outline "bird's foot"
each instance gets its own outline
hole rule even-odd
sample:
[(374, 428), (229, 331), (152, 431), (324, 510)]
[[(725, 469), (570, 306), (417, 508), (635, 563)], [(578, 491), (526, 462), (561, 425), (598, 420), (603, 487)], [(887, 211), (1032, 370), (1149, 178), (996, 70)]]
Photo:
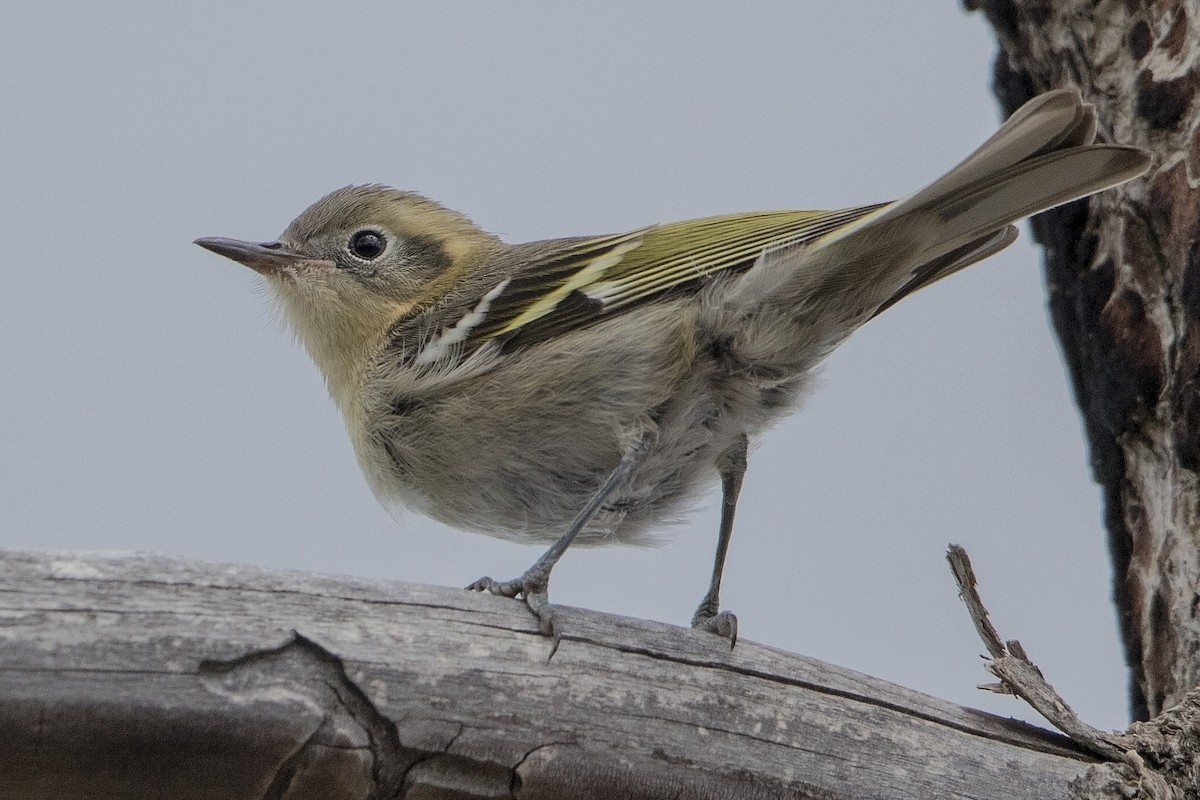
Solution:
[(540, 633), (553, 638), (555, 651), (560, 639), (556, 624), (556, 608), (548, 601), (548, 577), (541, 574), (534, 568), (518, 578), (501, 582), (488, 577), (482, 577), (465, 587), (470, 590), (490, 593), (511, 598), (522, 597), (529, 609), (538, 620)]
[(694, 629), (706, 631), (728, 639), (731, 651), (736, 644), (738, 631), (737, 617), (730, 611), (718, 611), (714, 608), (711, 609), (702, 604), (693, 617), (691, 625)]

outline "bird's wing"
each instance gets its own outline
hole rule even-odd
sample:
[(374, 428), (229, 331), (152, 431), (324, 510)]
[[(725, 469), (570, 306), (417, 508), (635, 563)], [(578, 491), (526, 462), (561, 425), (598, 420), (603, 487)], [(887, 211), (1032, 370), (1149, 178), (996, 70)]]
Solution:
[(468, 351), (492, 339), (510, 349), (584, 327), (668, 292), (697, 291), (708, 277), (750, 269), (765, 249), (810, 242), (881, 207), (877, 205), (830, 211), (791, 211), (750, 213), (693, 220), (653, 227), (622, 235), (522, 245), (511, 249), (502, 257), (513, 260), (509, 278), (486, 293), (474, 310), (472, 329), (460, 338)]

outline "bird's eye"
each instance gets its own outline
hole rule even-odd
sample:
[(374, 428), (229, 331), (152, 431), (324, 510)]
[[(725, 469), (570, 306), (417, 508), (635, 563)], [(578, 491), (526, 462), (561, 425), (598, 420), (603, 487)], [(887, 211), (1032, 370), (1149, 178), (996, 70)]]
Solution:
[(376, 230), (366, 229), (354, 233), (349, 240), (349, 250), (355, 256), (366, 261), (374, 260), (384, 252), (387, 243), (383, 234)]

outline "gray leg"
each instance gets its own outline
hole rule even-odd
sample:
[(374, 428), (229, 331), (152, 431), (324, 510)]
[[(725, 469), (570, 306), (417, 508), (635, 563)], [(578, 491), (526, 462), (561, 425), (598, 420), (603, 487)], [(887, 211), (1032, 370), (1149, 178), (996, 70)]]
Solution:
[(543, 634), (558, 639), (554, 623), (554, 607), (548, 602), (548, 582), (552, 569), (579, 533), (601, 507), (605, 501), (638, 464), (642, 462), (651, 449), (656, 439), (656, 430), (649, 426), (630, 441), (618, 465), (571, 523), (565, 533), (518, 579), (500, 582), (488, 577), (481, 578), (468, 586), (469, 590), (484, 591), (508, 597), (523, 596), (528, 607), (537, 617)]
[(728, 611), (719, 611), (719, 592), (725, 560), (731, 538), (736, 507), (747, 465), (747, 437), (743, 434), (737, 443), (722, 454), (717, 460), (716, 465), (722, 479), (722, 510), (718, 542), (712, 577), (708, 591), (693, 616), (692, 627), (715, 633), (729, 639), (731, 650), (737, 640), (737, 620), (735, 615)]

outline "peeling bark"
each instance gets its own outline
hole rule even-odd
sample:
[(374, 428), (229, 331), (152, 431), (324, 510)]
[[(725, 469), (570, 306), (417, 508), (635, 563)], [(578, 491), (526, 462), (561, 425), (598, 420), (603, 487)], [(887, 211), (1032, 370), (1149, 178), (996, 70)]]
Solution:
[(984, 11), (1000, 39), (994, 89), (1008, 113), (1041, 91), (1074, 84), (1099, 111), (1100, 138), (1145, 148), (1157, 156), (1148, 176), (1085, 200), (1040, 215), (1033, 220), (1034, 237), (1045, 246), (1050, 307), (1085, 422), (1095, 478), (1103, 486), (1116, 601), (1131, 674), (1130, 701), (1134, 719), (1147, 719), (1177, 704), (1200, 680), (1200, 223), (1200, 4), (1192, 0), (966, 0), (967, 7)]

